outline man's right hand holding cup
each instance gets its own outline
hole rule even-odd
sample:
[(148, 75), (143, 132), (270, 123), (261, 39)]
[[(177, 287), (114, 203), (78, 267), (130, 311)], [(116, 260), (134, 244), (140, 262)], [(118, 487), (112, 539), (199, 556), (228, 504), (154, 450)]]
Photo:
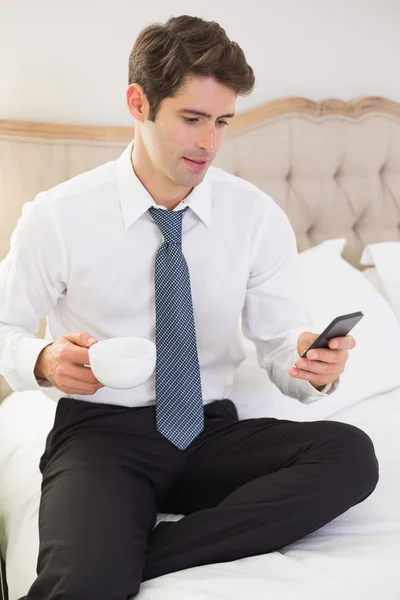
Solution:
[(83, 365), (90, 365), (88, 348), (99, 341), (86, 332), (72, 332), (60, 338), (43, 349), (39, 355), (36, 364), (34, 372), (36, 379), (43, 378), (47, 380), (54, 386), (67, 394), (88, 395), (92, 395), (104, 386), (97, 379), (94, 375), (91, 368)]

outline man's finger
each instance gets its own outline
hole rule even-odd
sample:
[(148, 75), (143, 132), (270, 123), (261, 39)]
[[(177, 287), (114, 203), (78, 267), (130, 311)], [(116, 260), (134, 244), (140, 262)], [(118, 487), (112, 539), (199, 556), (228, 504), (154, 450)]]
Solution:
[(289, 374), (297, 378), (306, 380), (310, 382), (312, 381), (314, 385), (325, 385), (331, 382), (332, 378), (331, 376), (324, 375), (312, 373), (303, 370), (290, 368), (289, 370)]
[(312, 361), (304, 359), (299, 359), (296, 363), (296, 370), (303, 370), (311, 374), (324, 374), (328, 376), (335, 376), (339, 369), (341, 372), (343, 368), (342, 364), (331, 364), (323, 362), (317, 361)]
[(304, 332), (299, 336), (298, 343), (299, 354), (303, 354), (312, 344), (317, 338), (319, 334), (314, 334), (310, 332)]
[(58, 353), (59, 358), (63, 360), (68, 362), (73, 363), (80, 365), (89, 365), (89, 349), (75, 345), (69, 342), (65, 343), (59, 348)]
[(76, 345), (82, 347), (88, 347), (99, 340), (93, 337), (90, 333), (86, 332), (72, 332), (62, 336), (67, 340)]
[(90, 367), (81, 366), (76, 364), (72, 364), (69, 370), (69, 375), (73, 378), (78, 380), (82, 382), (100, 384), (100, 383), (94, 374)]
[(319, 348), (321, 349), (314, 349), (309, 351), (306, 356), (306, 359), (311, 360), (316, 360), (327, 363), (333, 363), (346, 362), (349, 356), (349, 352), (346, 350), (339, 350), (325, 349)]
[(90, 383), (68, 376), (65, 376), (62, 382), (62, 386), (67, 390), (69, 394), (92, 395), (102, 387), (104, 387), (102, 384)]
[(342, 337), (332, 338), (329, 342), (329, 347), (333, 349), (342, 349), (347, 350), (355, 348), (356, 342), (353, 336), (348, 335)]

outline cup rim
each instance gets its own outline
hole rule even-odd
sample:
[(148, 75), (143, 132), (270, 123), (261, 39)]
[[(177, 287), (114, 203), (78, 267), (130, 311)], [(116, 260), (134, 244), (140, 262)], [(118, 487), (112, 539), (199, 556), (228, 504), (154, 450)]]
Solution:
[[(117, 362), (118, 363), (133, 362), (147, 358), (153, 355), (156, 350), (156, 347), (154, 343), (146, 338), (131, 336), (120, 337), (108, 338), (95, 343), (89, 349), (89, 358), (92, 356), (98, 361), (109, 363)], [(121, 340), (138, 340), (146, 342), (149, 347), (149, 351), (145, 354), (141, 354), (140, 356), (133, 358), (118, 359), (106, 358), (99, 356), (91, 352), (98, 344), (105, 343), (116, 339)]]

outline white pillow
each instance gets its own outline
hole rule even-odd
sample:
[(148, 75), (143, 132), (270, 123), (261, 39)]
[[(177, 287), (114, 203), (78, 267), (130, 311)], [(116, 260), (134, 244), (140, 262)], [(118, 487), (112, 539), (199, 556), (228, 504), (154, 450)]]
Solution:
[(39, 390), (13, 393), (6, 398), (0, 406), (0, 525), (0, 534), (1, 550), (6, 559), (7, 577), (10, 599), (23, 597), (36, 577), (36, 568), (39, 542), (38, 533), (38, 511), (40, 498), (41, 474), (39, 470), (39, 461), (44, 449), (47, 435), (53, 424), (56, 404)]
[(390, 300), (387, 294), (378, 273), (376, 267), (368, 267), (362, 271), (363, 274), (367, 279), (380, 294), (384, 297), (386, 301), (390, 304)]
[(300, 254), (300, 260), (304, 289), (304, 295), (313, 316), (313, 333), (319, 333), (337, 316), (361, 310), (365, 315), (352, 332), (357, 346), (352, 350), (344, 372), (341, 376), (338, 389), (330, 395), (321, 398), (314, 403), (306, 405), (284, 395), (271, 383), (265, 371), (259, 368), (253, 343), (246, 339), (245, 346), (247, 357), (237, 371), (232, 398), (237, 406), (240, 418), (268, 416), (276, 418), (299, 420), (312, 420), (328, 418), (341, 410), (379, 393), (383, 393), (400, 386), (400, 327), (391, 308), (360, 271), (340, 257), (345, 243), (344, 238), (327, 241)]
[(361, 264), (366, 265), (375, 265), (377, 273), (397, 319), (400, 323), (400, 242), (381, 242), (366, 246), (360, 260)]

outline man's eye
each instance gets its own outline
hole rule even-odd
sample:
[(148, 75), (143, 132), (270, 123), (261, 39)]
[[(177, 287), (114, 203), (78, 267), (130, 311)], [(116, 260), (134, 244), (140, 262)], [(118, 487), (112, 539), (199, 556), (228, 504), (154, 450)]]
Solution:
[[(191, 118), (192, 117), (183, 117), (184, 121), (190, 124), (191, 124), (199, 122), (199, 118), (195, 117)], [(229, 124), (227, 121), (221, 120), (216, 122), (218, 123), (218, 125), (225, 127), (225, 126), (229, 126)]]

